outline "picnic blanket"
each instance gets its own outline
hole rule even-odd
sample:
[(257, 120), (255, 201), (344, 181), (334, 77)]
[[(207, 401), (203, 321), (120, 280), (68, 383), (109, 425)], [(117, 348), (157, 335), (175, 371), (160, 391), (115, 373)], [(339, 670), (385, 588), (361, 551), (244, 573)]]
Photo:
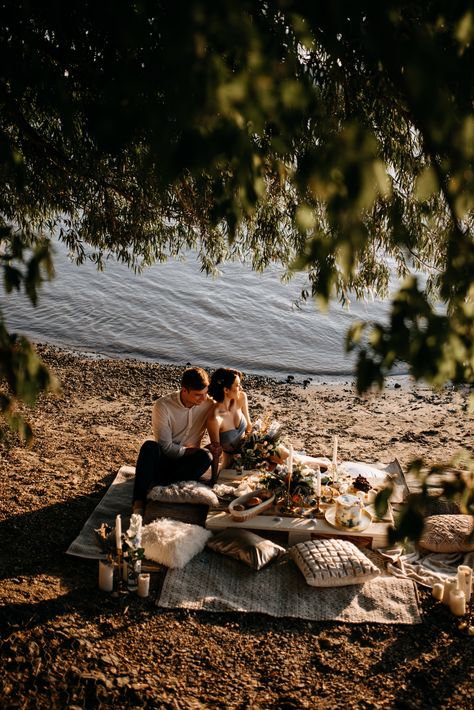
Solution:
[[(409, 579), (383, 576), (361, 585), (326, 589), (317, 589), (307, 586), (292, 560), (285, 558), (257, 572), (232, 559), (206, 550), (187, 564), (183, 570), (167, 570), (158, 604), (160, 607), (198, 609), (209, 611), (237, 611), (263, 613), (278, 617), (294, 617), (315, 620), (335, 620), (357, 623), (363, 622), (412, 624), (421, 622), (415, 583)], [(113, 527), (116, 514), (121, 514), (123, 529), (128, 526), (135, 469), (130, 466), (122, 466), (106, 493), (89, 517), (78, 536), (68, 548), (67, 554), (93, 559), (100, 559), (104, 557), (94, 532), (104, 521)]]
[(133, 466), (122, 466), (106, 493), (85, 523), (78, 536), (70, 545), (66, 552), (68, 554), (91, 559), (104, 559), (106, 555), (102, 550), (96, 536), (94, 530), (99, 528), (102, 523), (106, 523), (113, 527), (117, 513), (122, 516), (122, 527), (125, 531), (129, 525), (135, 470)]
[[(205, 550), (190, 561), (184, 569), (168, 569), (157, 605), (168, 608), (180, 608), (213, 612), (245, 612), (262, 613), (275, 617), (291, 617), (321, 621), (329, 620), (353, 623), (415, 624), (421, 622), (416, 586), (412, 580), (385, 576), (378, 577), (362, 585), (352, 585), (344, 587), (318, 588), (308, 586), (292, 559), (286, 556), (257, 572), (236, 560)], [(372, 552), (372, 559), (376, 559), (378, 553)]]

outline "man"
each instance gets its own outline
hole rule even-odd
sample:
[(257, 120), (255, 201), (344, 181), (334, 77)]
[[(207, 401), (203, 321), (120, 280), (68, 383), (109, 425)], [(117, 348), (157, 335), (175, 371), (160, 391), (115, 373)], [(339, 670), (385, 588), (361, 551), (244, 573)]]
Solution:
[(208, 414), (214, 403), (208, 395), (209, 375), (201, 368), (189, 368), (184, 371), (181, 381), (181, 389), (157, 399), (153, 405), (152, 420), (154, 439), (145, 441), (140, 450), (137, 462), (133, 498), (133, 512), (143, 512), (148, 491), (155, 485), (166, 485), (183, 480), (197, 480), (210, 468), (214, 456), (219, 456), (218, 447), (201, 448), (201, 441), (205, 431)]

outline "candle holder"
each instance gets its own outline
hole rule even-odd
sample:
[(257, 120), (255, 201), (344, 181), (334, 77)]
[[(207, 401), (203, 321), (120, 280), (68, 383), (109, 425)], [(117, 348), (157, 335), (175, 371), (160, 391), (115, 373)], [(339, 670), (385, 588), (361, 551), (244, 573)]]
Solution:
[(321, 496), (315, 496), (316, 504), (313, 510), (313, 512), (316, 516), (321, 517), (322, 517), (323, 513), (323, 511), (320, 504), (321, 500)]
[(465, 635), (474, 636), (474, 625), (472, 624), (473, 608), (473, 596), (471, 593), (471, 597), (468, 604), (468, 609), (464, 619), (458, 623), (458, 630)]

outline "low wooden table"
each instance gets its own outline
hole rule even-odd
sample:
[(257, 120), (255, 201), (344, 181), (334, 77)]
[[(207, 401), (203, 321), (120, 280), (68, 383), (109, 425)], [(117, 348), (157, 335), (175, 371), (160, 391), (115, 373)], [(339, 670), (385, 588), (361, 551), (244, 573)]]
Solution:
[[(206, 519), (206, 528), (214, 532), (218, 532), (227, 528), (240, 528), (253, 531), (258, 534), (269, 533), (283, 533), (287, 535), (289, 545), (316, 538), (341, 538), (351, 540), (356, 544), (375, 549), (388, 545), (387, 534), (388, 528), (393, 519), (390, 509), (386, 520), (382, 521), (373, 520), (365, 530), (361, 531), (342, 530), (331, 525), (322, 517), (313, 518), (280, 516), (278, 512), (266, 512), (243, 522), (236, 522), (227, 511), (210, 509)], [(401, 468), (396, 460), (381, 470), (396, 476), (400, 475), (400, 479), (397, 483), (398, 493), (393, 502), (397, 503), (402, 502), (399, 498), (407, 492), (406, 485)], [(232, 470), (225, 470), (219, 478), (219, 482), (230, 483), (235, 482), (236, 476)]]
[(300, 517), (283, 517), (276, 515), (259, 515), (244, 522), (238, 522), (233, 519), (230, 514), (224, 511), (215, 511), (211, 510), (208, 514), (205, 527), (214, 532), (229, 528), (242, 528), (254, 531), (259, 534), (266, 532), (277, 533), (286, 533), (288, 537), (288, 543), (292, 545), (307, 540), (324, 537), (348, 539), (362, 541), (364, 545), (375, 549), (386, 546), (388, 542), (387, 538), (388, 522), (373, 522), (363, 531), (340, 530), (328, 524), (324, 518), (308, 519)]

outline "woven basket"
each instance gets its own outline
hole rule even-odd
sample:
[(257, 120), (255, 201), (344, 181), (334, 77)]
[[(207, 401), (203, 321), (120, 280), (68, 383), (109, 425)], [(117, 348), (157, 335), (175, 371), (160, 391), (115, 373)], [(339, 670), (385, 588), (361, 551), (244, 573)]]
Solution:
[(260, 497), (261, 494), (268, 493), (266, 489), (259, 489), (245, 494), (234, 500), (229, 505), (229, 512), (231, 515), (232, 519), (238, 522), (244, 522), (260, 514), (272, 506), (275, 496), (273, 495), (267, 499), (262, 501), (262, 503), (242, 511), (235, 510), (235, 506), (246, 505), (247, 501), (254, 497)]

